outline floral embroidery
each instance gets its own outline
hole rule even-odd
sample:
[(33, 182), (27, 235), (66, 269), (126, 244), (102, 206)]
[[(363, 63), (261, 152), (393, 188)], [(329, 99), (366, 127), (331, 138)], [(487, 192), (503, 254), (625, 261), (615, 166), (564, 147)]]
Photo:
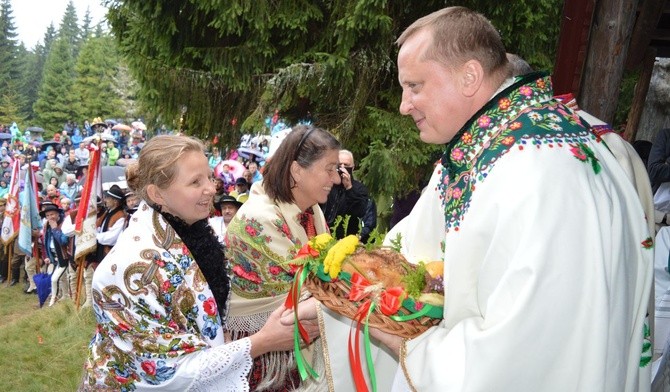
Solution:
[(478, 121), (479, 127), (484, 128), (485, 128), (489, 127), (491, 123), (491, 119), (487, 116), (483, 115), (485, 116), (481, 116)]
[(503, 144), (507, 146), (509, 146), (513, 145), (516, 139), (512, 136), (507, 136), (500, 142)]
[(649, 237), (646, 239), (641, 243), (644, 249), (650, 249), (653, 247), (654, 243), (654, 242), (653, 238)]
[(466, 144), (470, 144), (472, 141), (472, 136), (470, 133), (466, 132), (461, 136), (461, 141)]
[(519, 93), (525, 97), (528, 98), (532, 96), (533, 94), (533, 90), (528, 86), (521, 86), (519, 89)]
[(578, 143), (577, 145), (570, 148), (570, 150), (575, 157), (579, 160), (584, 162), (588, 161), (590, 162), (595, 173), (597, 174), (600, 172), (601, 168), (600, 164), (593, 151), (588, 146), (583, 143)]
[(643, 331), (643, 343), (642, 350), (639, 367), (642, 368), (647, 367), (652, 360), (652, 346), (650, 336), (650, 329), (648, 325), (648, 319), (645, 319)]
[(518, 121), (514, 121), (516, 122), (512, 122), (509, 126), (509, 129), (512, 130), (517, 130), (521, 128), (522, 127), (522, 123)]
[(500, 98), (498, 105), (498, 106), (501, 111), (504, 111), (508, 109), (511, 105), (511, 101), (509, 98), (505, 97), (501, 99)]
[(493, 167), (504, 154), (508, 153), (513, 146), (518, 146), (518, 150), (523, 150), (527, 146), (555, 148), (568, 147), (572, 154), (591, 164), (597, 174), (600, 170), (600, 165), (594, 154), (586, 144), (590, 141), (595, 140), (595, 136), (578, 121), (571, 116), (570, 111), (555, 102), (549, 76), (536, 80), (519, 80), (516, 85), (501, 93), (499, 97), (487, 105), (485, 111), (477, 118), (464, 126), (460, 133), (448, 146), (442, 158), (442, 163), (445, 168), (441, 174), (441, 180), (438, 184), (440, 197), (444, 207), (446, 230), (459, 230), (460, 223), (469, 207), (472, 194), (476, 188), (478, 183), (484, 181)]
[(168, 380), (173, 377), (176, 371), (174, 368), (166, 366), (166, 362), (164, 360), (160, 360), (156, 362), (152, 361), (144, 361), (141, 366), (144, 371), (145, 372), (141, 374), (146, 382), (151, 385), (160, 385), (161, 382)]
[(461, 161), (464, 157), (464, 154), (462, 150), (458, 148), (454, 148), (456, 149), (452, 150), (451, 156), (453, 160), (457, 161)]

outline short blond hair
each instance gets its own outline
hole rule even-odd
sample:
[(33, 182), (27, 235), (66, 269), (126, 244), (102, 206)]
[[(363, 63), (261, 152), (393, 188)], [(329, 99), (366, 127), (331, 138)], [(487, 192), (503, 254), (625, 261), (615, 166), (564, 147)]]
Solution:
[(473, 59), (479, 62), (482, 66), (486, 75), (491, 76), (501, 73), (508, 77), (510, 72), (505, 48), (498, 32), (488, 19), (481, 14), (464, 7), (455, 6), (441, 9), (417, 20), (408, 27), (397, 39), (396, 44), (400, 47), (412, 36), (421, 31), (428, 29), (432, 32), (432, 44), (424, 54), (424, 59), (436, 61), (451, 69), (458, 67)]

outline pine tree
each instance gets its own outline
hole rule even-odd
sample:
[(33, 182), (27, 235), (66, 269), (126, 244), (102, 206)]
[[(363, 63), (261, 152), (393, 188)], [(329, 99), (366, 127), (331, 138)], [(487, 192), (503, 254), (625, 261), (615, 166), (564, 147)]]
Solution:
[(24, 53), (20, 51), (23, 45), (19, 46), (16, 39), (17, 35), (12, 13), (13, 11), (9, 0), (3, 0), (0, 4), (0, 123), (5, 124), (22, 121), (23, 116), (20, 111), (26, 98), (20, 94), (22, 78), (21, 57)]
[(20, 110), (21, 110), (20, 104), (22, 101), (20, 96), (14, 90), (10, 90), (0, 95), (0, 124), (9, 125), (16, 121), (18, 125), (23, 122), (24, 118), (21, 114)]
[(44, 36), (43, 50), (40, 52), (35, 51), (46, 59), (46, 57), (50, 51), (52, 46), (56, 39), (57, 33), (53, 23), (49, 23), (51, 24), (48, 26)]
[(76, 59), (80, 50), (81, 36), (81, 32), (78, 25), (78, 18), (74, 4), (72, 0), (70, 0), (60, 23), (57, 37), (66, 39), (72, 52), (72, 56)]
[(106, 118), (123, 117), (123, 104), (117, 92), (115, 81), (117, 73), (116, 51), (114, 49), (114, 40), (108, 35), (90, 37), (83, 46), (75, 68), (77, 75), (73, 90), (77, 106), (76, 111), (79, 119), (99, 117)]
[(92, 18), (90, 14), (90, 8), (87, 7), (87, 9), (85, 13), (80, 31), (80, 41), (83, 46), (87, 40), (92, 33), (92, 28), (91, 24), (92, 22)]
[(42, 83), (38, 94), (38, 98), (33, 107), (38, 121), (47, 131), (45, 136), (50, 136), (59, 131), (67, 121), (75, 119), (76, 114), (74, 110), (75, 104), (71, 90), (74, 83), (74, 72), (75, 62), (72, 56), (72, 51), (68, 40), (64, 38), (58, 38), (53, 45), (52, 49), (48, 55), (45, 65)]
[(33, 110), (33, 104), (37, 99), (39, 86), (42, 76), (43, 63), (40, 62), (40, 58), (36, 52), (42, 48), (41, 44), (37, 43), (34, 51), (24, 50), (23, 55), (19, 55), (21, 72), (20, 92), (23, 97), (20, 111), (24, 120), (33, 120), (35, 117)]

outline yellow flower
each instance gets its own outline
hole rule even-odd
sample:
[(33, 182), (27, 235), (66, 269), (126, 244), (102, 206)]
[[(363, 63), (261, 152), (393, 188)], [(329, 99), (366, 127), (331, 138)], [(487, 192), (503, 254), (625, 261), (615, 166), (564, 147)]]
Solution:
[(331, 279), (335, 279), (338, 275), (341, 269), (341, 265), (348, 255), (354, 253), (359, 242), (357, 236), (353, 235), (349, 235), (338, 242), (329, 249), (324, 260), (324, 272), (329, 274)]
[(332, 236), (328, 233), (323, 233), (313, 237), (310, 241), (310, 243), (311, 247), (319, 251), (321, 251), (325, 249), (325, 248), (332, 239)]

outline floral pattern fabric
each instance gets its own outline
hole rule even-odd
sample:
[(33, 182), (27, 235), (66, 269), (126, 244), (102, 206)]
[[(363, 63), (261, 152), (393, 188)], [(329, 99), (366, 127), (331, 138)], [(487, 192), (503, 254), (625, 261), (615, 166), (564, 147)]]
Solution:
[[(240, 209), (228, 226), (226, 241), (233, 274), (232, 281), (233, 291), (239, 296), (250, 299), (256, 298), (273, 297), (287, 293), (293, 281), (294, 271), (287, 262), (295, 257), (299, 248), (309, 239), (300, 222), (301, 211), (296, 205), (273, 202), (262, 191), (262, 182), (255, 187), (249, 199)], [(318, 234), (329, 231), (320, 208), (317, 205), (313, 207), (315, 227)]]
[[(87, 374), (82, 386), (82, 390), (104, 390), (133, 391), (152, 386), (174, 390), (207, 389), (193, 381), (197, 378), (207, 379), (208, 385), (216, 385), (216, 379), (230, 383), (232, 390), (248, 390), (246, 376), (251, 367), (250, 344), (248, 340), (225, 344), (223, 329), (215, 301), (205, 279), (189, 251), (163, 217), (143, 202), (131, 219), (130, 225), (121, 235), (117, 244), (98, 267), (93, 280), (94, 311), (98, 322), (96, 333), (90, 344), (90, 354), (85, 366)], [(203, 360), (210, 365), (207, 377), (200, 375)], [(217, 358), (225, 358), (226, 364), (216, 362)], [(211, 374), (211, 368), (217, 368), (219, 373)]]

